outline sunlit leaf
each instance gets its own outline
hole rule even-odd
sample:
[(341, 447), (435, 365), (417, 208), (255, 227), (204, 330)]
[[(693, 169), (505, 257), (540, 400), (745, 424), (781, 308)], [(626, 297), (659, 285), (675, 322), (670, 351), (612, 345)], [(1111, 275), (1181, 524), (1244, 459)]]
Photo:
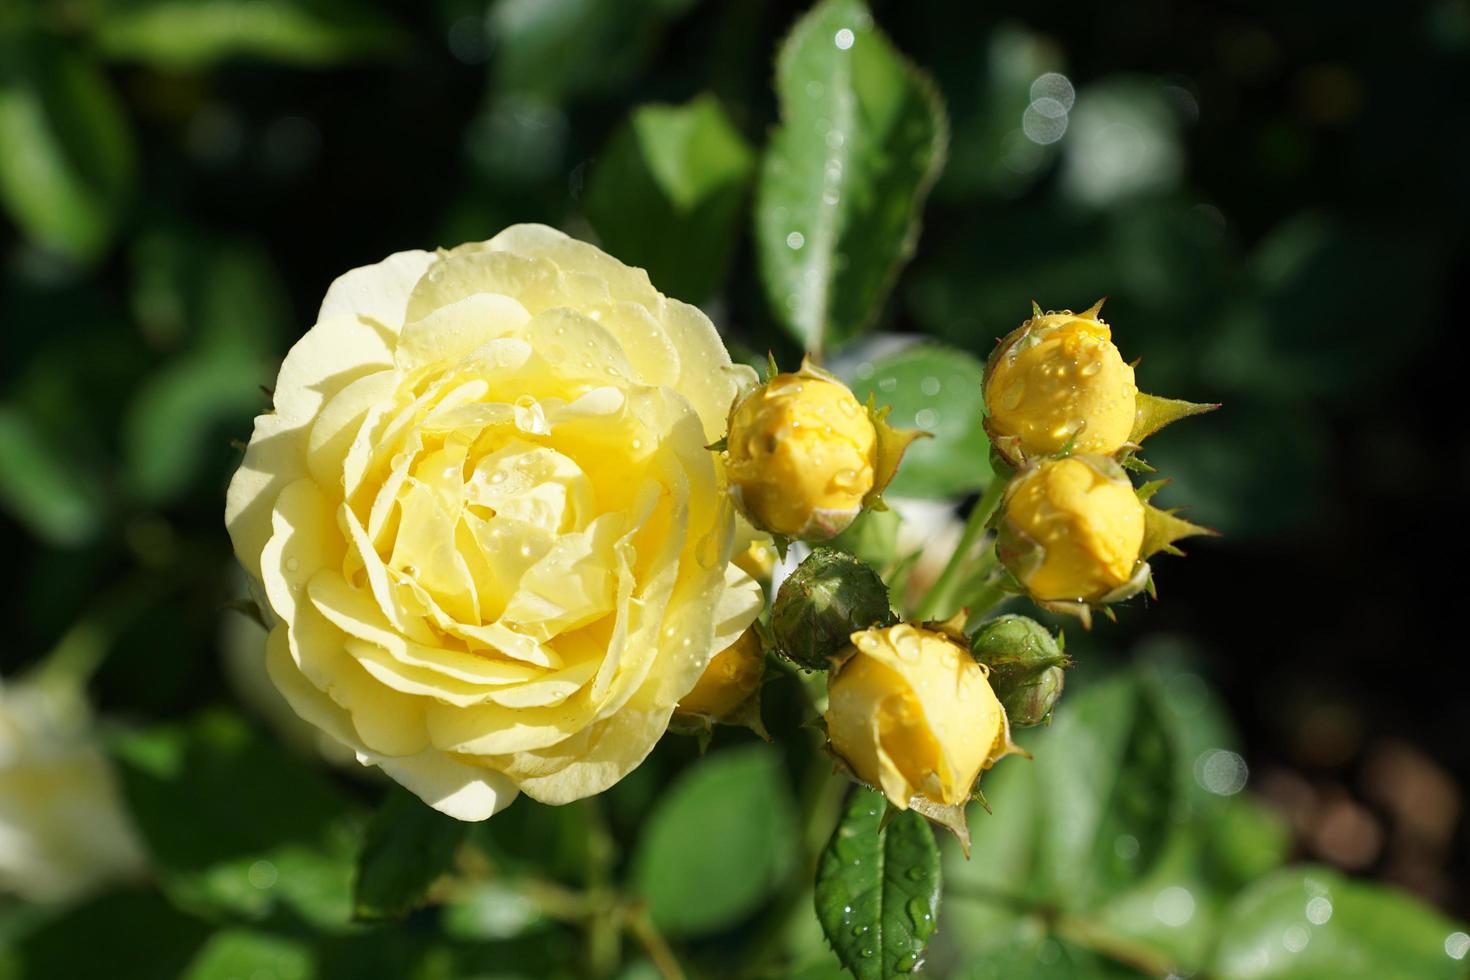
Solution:
[(944, 161), (948, 127), (941, 101), (928, 78), (911, 66), (875, 27), (868, 9), (858, 0), (825, 0), (799, 21), (779, 52), (776, 77), (782, 118), (767, 150), (757, 185), (756, 249), (767, 299), (778, 320), (802, 346), (816, 352), (858, 334), (876, 318), (897, 273), (914, 249), (920, 208)]

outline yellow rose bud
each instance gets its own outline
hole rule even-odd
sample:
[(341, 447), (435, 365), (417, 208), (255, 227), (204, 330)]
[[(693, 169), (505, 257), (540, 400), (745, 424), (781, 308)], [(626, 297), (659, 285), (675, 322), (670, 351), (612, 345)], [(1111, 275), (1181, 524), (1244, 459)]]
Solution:
[(916, 796), (942, 806), (960, 805), (969, 799), (980, 773), (1011, 748), (1005, 711), (988, 683), (986, 672), (962, 645), (941, 632), (905, 623), (855, 632), (846, 658), (830, 676), (826, 722), (833, 749), (860, 779), (880, 789), (895, 806), (906, 810)]
[(1082, 313), (1061, 312), (1035, 316), (1002, 340), (988, 361), (984, 392), (988, 415), (985, 425), (998, 452), (1018, 466), (1025, 458), (1056, 454), (1071, 440), (1074, 451), (1112, 456), (1128, 442), (1134, 427), (1138, 392), (1132, 367), (1125, 362), (1111, 340), (1110, 327), (1097, 317), (1100, 304)]
[(804, 366), (800, 372), (779, 374), (746, 395), (732, 412), (727, 440), (727, 471), (739, 508), (754, 525), (769, 532), (794, 537), (828, 539), (847, 527), (862, 509), (866, 497), (874, 490), (879, 433), (865, 408), (839, 380)]
[(544, 803), (563, 804), (603, 791), (644, 760), (711, 659), (750, 626), (763, 602), (760, 587), (729, 562), (738, 535), (721, 461), (706, 448), (724, 432), (729, 407), (756, 379), (753, 370), (732, 363), (715, 327), (700, 310), (658, 293), (644, 273), (548, 227), (525, 225), (508, 228), (491, 240), (433, 252), (406, 252), (342, 276), (328, 291), (316, 323), (287, 355), (227, 497), (226, 526), (270, 622), (265, 664), (295, 712), (442, 812), (464, 820), (485, 819), (523, 792)]
[(737, 640), (714, 657), (691, 691), (680, 700), (677, 711), (682, 714), (703, 716), (717, 721), (730, 715), (754, 693), (760, 685), (764, 664), (764, 651), (759, 637), (753, 629), (747, 629)]
[(1135, 579), (1145, 532), (1145, 508), (1122, 469), (1107, 457), (1080, 455), (1042, 461), (1018, 474), (1006, 489), (997, 549), (1002, 562), (1037, 600), (1099, 603)]

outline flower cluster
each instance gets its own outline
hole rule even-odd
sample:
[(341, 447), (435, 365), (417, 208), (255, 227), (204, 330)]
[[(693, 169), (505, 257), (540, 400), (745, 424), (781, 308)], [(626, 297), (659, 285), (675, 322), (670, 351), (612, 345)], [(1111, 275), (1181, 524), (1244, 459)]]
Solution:
[[(985, 376), (986, 425), (1002, 478), (984, 496), (945, 570), (908, 620), (895, 613), (883, 575), (851, 554), (825, 545), (866, 510), (876, 510), (916, 432), (894, 429), (881, 409), (808, 359), (793, 373), (771, 367), (764, 382), (732, 359), (702, 312), (659, 294), (643, 273), (546, 227), (517, 226), (487, 242), (436, 253), (403, 253), (337, 280), (314, 326), (289, 353), (228, 495), (227, 525), (270, 629), (266, 662), (273, 681), (300, 716), (449, 815), (470, 820), (488, 817), (520, 792), (558, 804), (605, 790), (639, 763), (666, 730), (709, 736), (712, 724), (743, 724), (764, 735), (759, 700), (769, 655), (790, 669), (827, 670), (824, 718), (831, 754), (851, 777), (964, 835), (963, 811), (984, 771), (1015, 748), (1010, 730), (1049, 719), (1069, 662), (1051, 633), (1025, 617), (982, 618), (1006, 588), (1084, 615), (1150, 585), (1147, 557), (1198, 528), (1150, 505), (1129, 479), (1140, 440), (1162, 424), (1205, 407), (1140, 394), (1097, 309), (1035, 315), (996, 349)], [(975, 534), (999, 506), (995, 551), (1004, 580), (973, 567)], [(815, 548), (766, 605), (776, 559), (796, 539)], [(926, 614), (953, 597), (960, 614), (941, 622)]]

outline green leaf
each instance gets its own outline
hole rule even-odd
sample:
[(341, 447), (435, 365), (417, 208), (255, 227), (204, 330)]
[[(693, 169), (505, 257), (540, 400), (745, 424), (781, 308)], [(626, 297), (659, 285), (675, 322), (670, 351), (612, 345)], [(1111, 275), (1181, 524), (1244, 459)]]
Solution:
[(1073, 943), (1046, 934), (1039, 922), (1028, 922), (1000, 937), (1002, 944), (970, 959), (966, 970), (955, 974), (960, 980), (1084, 980), (1142, 980), (1148, 976)]
[(89, 540), (97, 531), (101, 522), (103, 502), (87, 481), (79, 477), (70, 461), (58, 455), (69, 447), (48, 442), (27, 417), (12, 407), (0, 404), (0, 505), (41, 539), (53, 545), (74, 546)]
[(1222, 980), (1332, 980), (1349, 977), (1371, 977), (1375, 980), (1434, 980), (1466, 977), (1470, 938), (1460, 926), (1415, 899), (1379, 885), (1351, 880), (1326, 867), (1283, 869), (1239, 895), (1231, 906), (1209, 974)]
[(780, 322), (803, 347), (818, 353), (858, 334), (876, 318), (898, 272), (913, 252), (922, 203), (944, 164), (948, 125), (940, 98), (929, 79), (907, 62), (875, 27), (866, 6), (857, 0), (824, 0), (798, 23), (779, 51), (776, 83), (781, 105), (781, 124), (773, 134), (758, 181), (755, 230), (760, 272), (769, 304)]
[(909, 448), (887, 495), (947, 498), (981, 489), (990, 482), (989, 444), (982, 427), (983, 397), (983, 364), (963, 351), (927, 344), (911, 347), (875, 361), (860, 361), (845, 377), (861, 402), (871, 394), (879, 406), (892, 406), (888, 421), (895, 426), (917, 428), (932, 433), (934, 438), (917, 440)]
[(1051, 885), (1052, 898), (1067, 909), (1089, 909), (1143, 877), (1163, 852), (1178, 811), (1181, 789), (1177, 775), (1175, 750), (1152, 692), (1128, 674), (1091, 685), (1066, 699), (1053, 727), (1041, 733), (1032, 747), (1038, 769), (1045, 836), (1040, 847), (1040, 871)]
[(394, 787), (376, 812), (369, 826), (358, 863), (353, 893), (354, 917), (360, 921), (401, 918), (424, 903), (429, 887), (450, 869), (456, 852), (469, 825), (438, 812), (407, 791)]
[(878, 980), (916, 970), (936, 925), (941, 886), (940, 855), (928, 822), (911, 810), (899, 814), (880, 830), (887, 803), (881, 795), (865, 789), (857, 789), (818, 864), (815, 902), (819, 920), (840, 961), (860, 980)]
[(185, 71), (205, 68), (235, 57), (252, 57), (301, 66), (323, 66), (392, 53), (399, 45), (398, 31), (372, 5), (335, 0), (103, 0), (95, 17), (92, 35), (104, 55), (121, 60), (144, 62), (164, 70)]
[(212, 935), (186, 971), (180, 975), (182, 980), (235, 980), (265, 976), (280, 980), (309, 980), (317, 975), (312, 951), (308, 945), (299, 939), (246, 929), (226, 929)]
[(638, 108), (594, 164), (587, 182), (585, 210), (607, 250), (628, 264), (645, 268), (659, 290), (692, 303), (707, 299), (722, 282), (736, 238), (736, 223), (754, 166), (754, 154), (713, 96), (703, 95), (682, 106), (649, 105)]
[(165, 891), (178, 906), (209, 914), (226, 913), (259, 921), (284, 908), (321, 929), (345, 925), (350, 917), (352, 871), (361, 831), (354, 815), (334, 788), (315, 773), (280, 752), (276, 744), (259, 736), (235, 715), (209, 711), (190, 722), (122, 732), (112, 740), (124, 796)]
[(0, 34), (0, 165), (0, 203), (34, 244), (80, 262), (95, 260), (106, 250), (133, 195), (136, 176), (134, 143), (119, 101), (106, 77), (90, 62), (50, 38), (34, 33)]
[(738, 921), (757, 909), (792, 867), (798, 831), (792, 801), (778, 754), (763, 743), (718, 752), (704, 758), (665, 791), (648, 821), (632, 860), (633, 891), (645, 898), (656, 926), (671, 935), (695, 935), (717, 931)]

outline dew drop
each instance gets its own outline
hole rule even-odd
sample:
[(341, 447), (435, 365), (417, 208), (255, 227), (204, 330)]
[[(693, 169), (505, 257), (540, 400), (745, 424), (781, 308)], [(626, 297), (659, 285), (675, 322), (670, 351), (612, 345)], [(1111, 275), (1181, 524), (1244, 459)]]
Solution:
[(289, 573), (294, 573), (298, 571), (300, 567), (300, 563), (298, 559), (294, 557), (290, 557), (284, 562), (285, 570)]
[(805, 245), (805, 237), (800, 231), (792, 231), (786, 237), (786, 243), (789, 248), (793, 250), (799, 250)]
[(837, 31), (834, 36), (834, 43), (837, 48), (841, 50), (849, 50), (853, 45), (855, 40), (855, 36), (852, 30), (848, 28), (842, 28)]

